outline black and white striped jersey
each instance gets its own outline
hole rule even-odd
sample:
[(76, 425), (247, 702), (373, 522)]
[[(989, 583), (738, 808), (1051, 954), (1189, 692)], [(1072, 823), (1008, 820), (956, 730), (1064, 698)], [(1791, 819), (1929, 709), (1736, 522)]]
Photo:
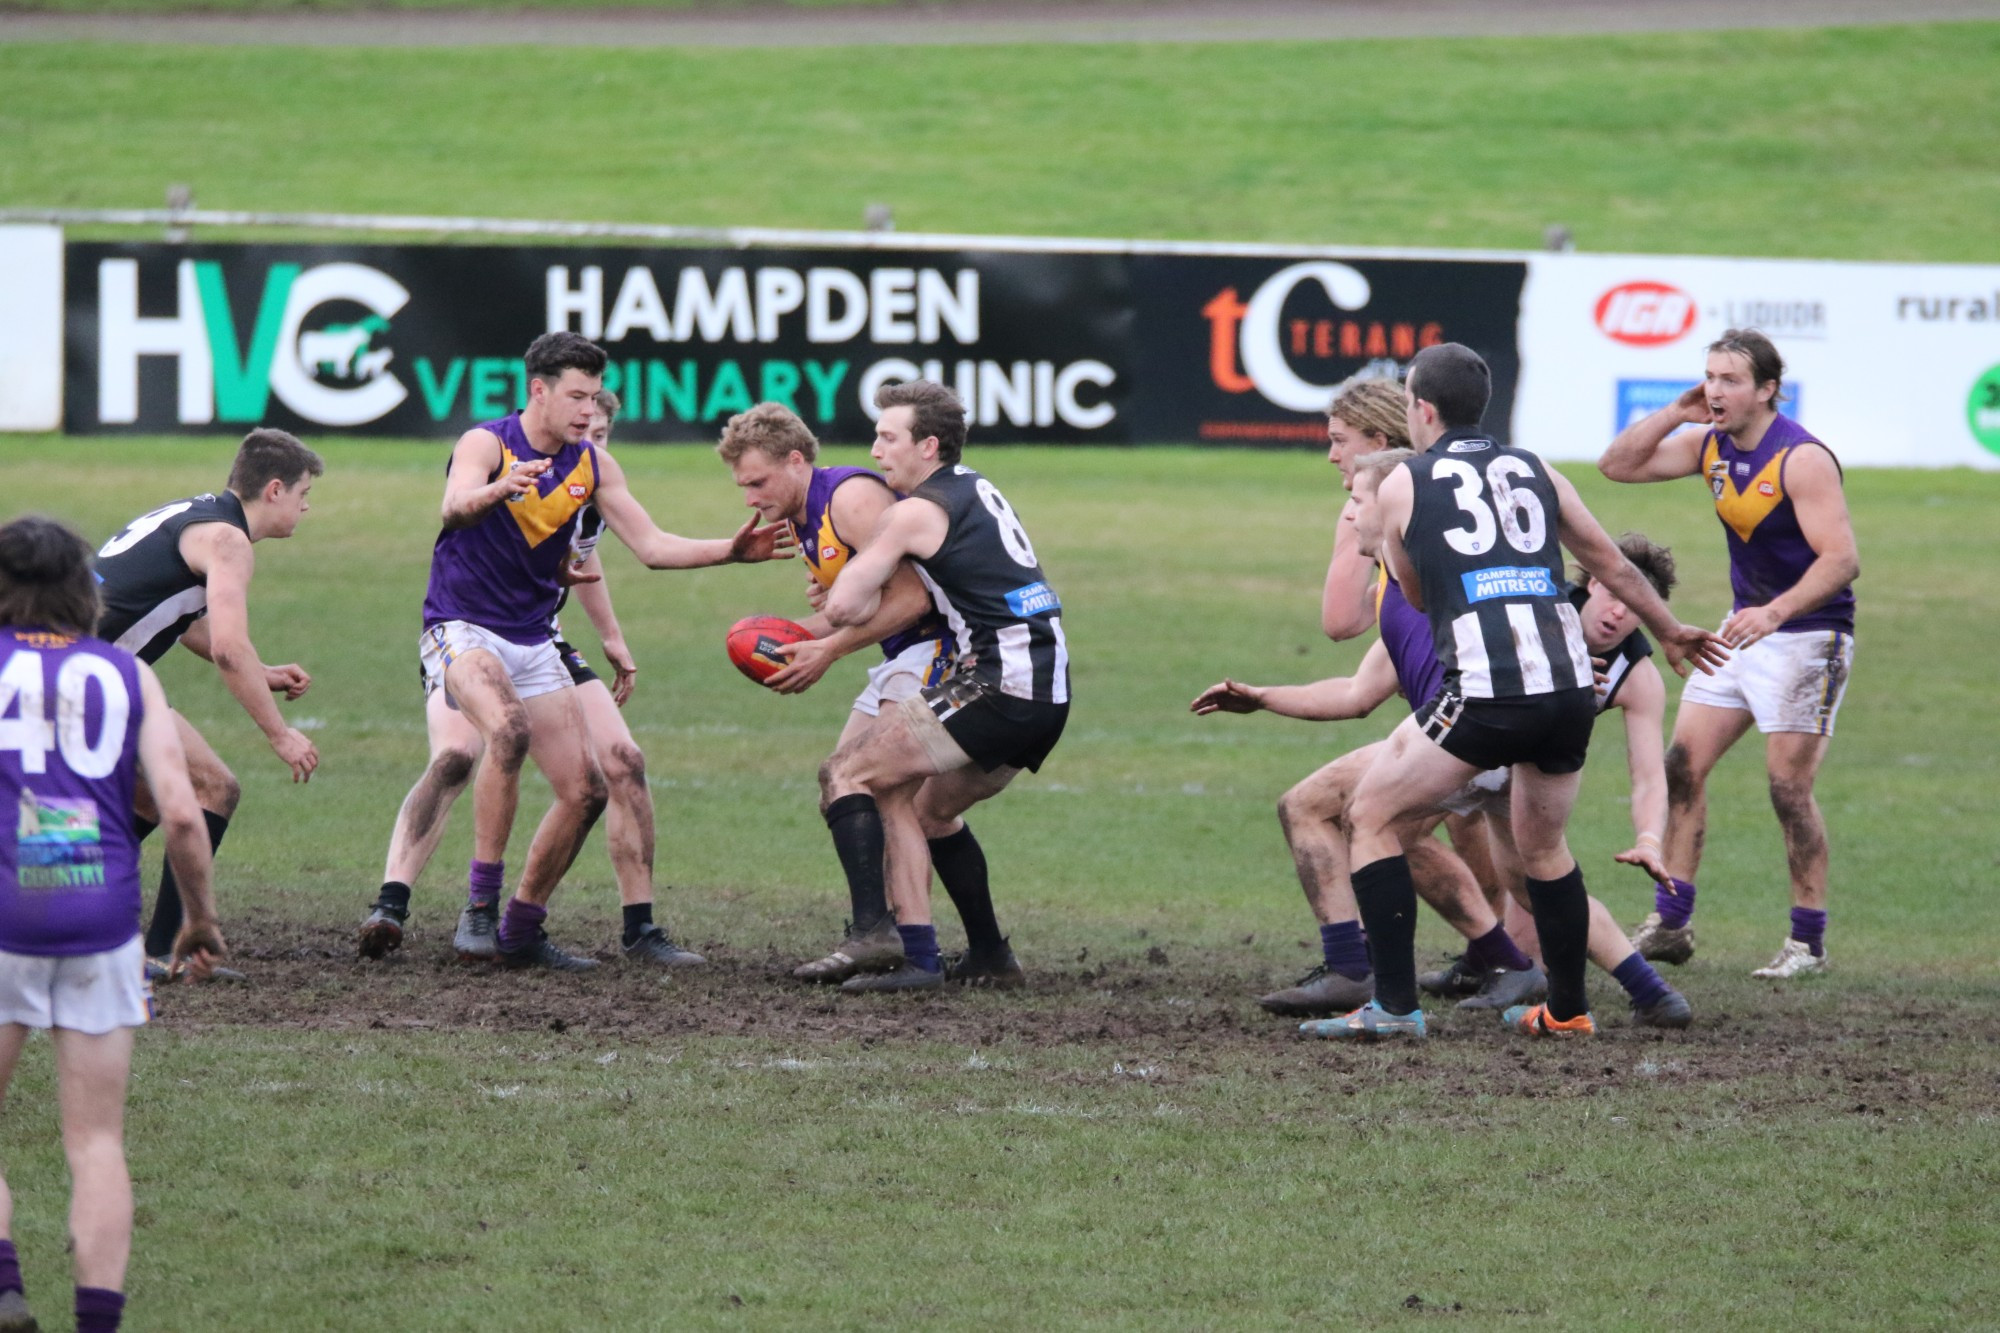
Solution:
[[(570, 563), (575, 566), (585, 563), (596, 550), (601, 540), (606, 525), (594, 502), (586, 505), (578, 512), (578, 520), (571, 544)], [(551, 637), (558, 640), (564, 638), (559, 623), (560, 614), (570, 599), (570, 586), (563, 586), (550, 622)]]
[(99, 549), (96, 569), (103, 605), (96, 635), (150, 664), (158, 661), (193, 623), (207, 613), (205, 578), (189, 568), (178, 550), (179, 537), (186, 528), (203, 523), (227, 523), (249, 535), (247, 520), (240, 498), (226, 490), (177, 500), (137, 517)]
[(1059, 598), (1044, 576), (1027, 533), (1011, 506), (989, 480), (963, 465), (945, 465), (914, 488), (911, 495), (944, 508), (949, 524), (945, 540), (931, 557), (914, 562), (934, 601), (971, 660), (971, 672), (1009, 697), (1061, 705), (1069, 701), (1068, 653), (1061, 620)]
[[(1653, 646), (1642, 630), (1636, 628), (1610, 649), (1600, 655), (1606, 663), (1604, 684), (1599, 687), (1597, 705), (1600, 714), (1616, 706), (1617, 697), (1629, 678), (1633, 668), (1653, 653)], [(1588, 599), (1587, 584), (1574, 583), (1564, 588), (1571, 605), (1580, 613)]]
[(1557, 529), (1559, 500), (1542, 461), (1529, 451), (1503, 446), (1474, 432), (1453, 430), (1408, 465), (1414, 480), (1414, 500), (1403, 543), (1417, 570), (1437, 655), (1446, 672), (1445, 683), (1466, 698), (1508, 698), (1545, 694), (1593, 686), (1593, 675), (1577, 612), (1565, 594)]

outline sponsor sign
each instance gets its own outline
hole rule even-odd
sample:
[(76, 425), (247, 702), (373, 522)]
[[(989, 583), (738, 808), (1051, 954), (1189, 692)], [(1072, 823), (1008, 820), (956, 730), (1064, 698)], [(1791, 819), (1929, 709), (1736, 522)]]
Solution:
[(1974, 438), (1986, 449), (2000, 456), (2000, 364), (1986, 370), (1973, 385), (1966, 406), (1967, 421)]
[(81, 433), (217, 432), (264, 423), (299, 430), (445, 436), (511, 411), (526, 397), (521, 352), (542, 331), (571, 328), (607, 348), (606, 384), (623, 399), (621, 440), (713, 440), (727, 417), (765, 399), (787, 403), (830, 442), (869, 438), (875, 390), (884, 382), (927, 376), (956, 386), (979, 441), (1324, 443), (1324, 411), (1339, 384), (1360, 372), (1395, 374), (1423, 345), (1467, 341), (1494, 366), (1496, 434), (1508, 417), (1519, 360), (1514, 337), (1526, 264), (1481, 261), (1269, 258), (987, 251), (697, 250), (484, 247), (78, 244), (67, 251), (68, 429)]
[(49, 431), (59, 429), (62, 421), (63, 236), (59, 228), (51, 226), (0, 226), (0, 431)]
[(1466, 598), (1470, 602), (1509, 597), (1554, 597), (1558, 590), (1548, 571), (1538, 567), (1494, 567), (1462, 574), (1461, 579)]
[(1966, 398), (2000, 360), (2000, 266), (1871, 264), (1567, 253), (1530, 256), (1519, 332), (1522, 366), (1513, 424), (1515, 442), (1557, 460), (1596, 460), (1619, 430), (1663, 406), (1703, 376), (1707, 346), (1730, 328), (1756, 327), (1770, 336), (1786, 362), (1784, 411), (1826, 441), (1844, 465), (2000, 467), (2000, 450), (1979, 432), (2000, 426)]

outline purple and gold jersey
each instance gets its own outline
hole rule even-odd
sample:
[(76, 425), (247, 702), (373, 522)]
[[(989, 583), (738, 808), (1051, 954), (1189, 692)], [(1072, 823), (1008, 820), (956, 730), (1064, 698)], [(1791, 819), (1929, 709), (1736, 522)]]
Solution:
[(1436, 655), (1428, 616), (1410, 605), (1398, 584), (1383, 571), (1377, 585), (1377, 622), (1379, 634), (1394, 667), (1402, 694), (1413, 711), (1428, 703), (1443, 684), (1444, 668)]
[(75, 956), (119, 949), (138, 933), (141, 907), (138, 849), (132, 818), (138, 736), (144, 709), (137, 666), (132, 655), (101, 640), (12, 627), (0, 630), (0, 693), (10, 701), (12, 743), (0, 747), (0, 807), (14, 827), (0, 837), (0, 951), (39, 956)]
[[(1713, 495), (1717, 515), (1726, 530), (1735, 610), (1763, 606), (1793, 587), (1818, 557), (1800, 528), (1793, 502), (1785, 491), (1785, 465), (1794, 450), (1802, 446), (1827, 447), (1787, 416), (1774, 418), (1755, 450), (1740, 450), (1726, 434), (1710, 429), (1702, 442), (1701, 466)], [(1853, 632), (1855, 600), (1851, 586), (1841, 590), (1821, 606), (1779, 626), (1779, 632), (1833, 630)]]
[(597, 490), (596, 448), (587, 440), (566, 445), (553, 456), (541, 454), (527, 441), (518, 412), (479, 427), (498, 436), (504, 456), (489, 482), (524, 463), (546, 458), (551, 467), (536, 479), (535, 489), (489, 510), (470, 526), (442, 531), (436, 541), (423, 611), (425, 628), (450, 620), (465, 620), (518, 645), (531, 646), (549, 641), (551, 622), (563, 593), (559, 572), (569, 558), (578, 516)]
[[(851, 540), (836, 531), (831, 508), (834, 493), (842, 484), (861, 476), (886, 484), (883, 478), (872, 470), (855, 466), (814, 467), (807, 493), (803, 521), (791, 521), (794, 534), (812, 576), (822, 588), (830, 589), (856, 549)], [(939, 641), (938, 659), (948, 664), (954, 653), (953, 636), (943, 617), (933, 609), (906, 629), (884, 639), (880, 645), (885, 657), (892, 659), (914, 645), (933, 640)]]

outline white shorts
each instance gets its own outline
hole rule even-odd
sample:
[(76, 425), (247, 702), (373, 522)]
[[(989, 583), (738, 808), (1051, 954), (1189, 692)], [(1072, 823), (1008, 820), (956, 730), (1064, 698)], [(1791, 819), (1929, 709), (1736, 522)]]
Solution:
[[(425, 677), (426, 694), (443, 686), (446, 667), (464, 653), (480, 648), (491, 653), (500, 661), (518, 697), (523, 700), (573, 686), (572, 678), (553, 642), (546, 640), (534, 645), (517, 645), (479, 626), (462, 621), (447, 621), (428, 627), (420, 637), (420, 655)], [(457, 704), (447, 691), (447, 702), (456, 709)]]
[(49, 957), (0, 951), (0, 1023), (43, 1029), (58, 1028), (99, 1036), (119, 1028), (143, 1026), (153, 1013), (152, 990), (146, 979), (143, 940), (136, 935), (124, 945), (109, 951), (84, 955)]
[(1463, 786), (1437, 803), (1438, 807), (1451, 814), (1466, 817), (1487, 813), (1507, 814), (1510, 806), (1511, 769), (1503, 767), (1483, 771), (1477, 774)]
[(931, 639), (910, 645), (895, 657), (886, 659), (870, 669), (867, 684), (853, 705), (854, 711), (877, 717), (884, 705), (897, 703), (915, 696), (923, 689), (938, 683), (948, 675), (954, 660), (943, 652), (941, 640)]
[(1713, 676), (1691, 673), (1683, 689), (1682, 702), (1749, 712), (1760, 732), (1832, 735), (1835, 718), (1850, 675), (1854, 652), (1854, 635), (1842, 631), (1814, 630), (1774, 633), (1732, 654)]

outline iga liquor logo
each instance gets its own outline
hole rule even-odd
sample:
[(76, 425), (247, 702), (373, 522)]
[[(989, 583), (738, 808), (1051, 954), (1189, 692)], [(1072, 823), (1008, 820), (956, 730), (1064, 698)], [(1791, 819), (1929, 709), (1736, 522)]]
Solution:
[(1614, 287), (1602, 294), (1594, 306), (1593, 318), (1600, 331), (1614, 340), (1627, 345), (1643, 347), (1662, 346), (1685, 336), (1695, 325), (1699, 311), (1692, 296), (1672, 285), (1653, 281), (1633, 281)]

